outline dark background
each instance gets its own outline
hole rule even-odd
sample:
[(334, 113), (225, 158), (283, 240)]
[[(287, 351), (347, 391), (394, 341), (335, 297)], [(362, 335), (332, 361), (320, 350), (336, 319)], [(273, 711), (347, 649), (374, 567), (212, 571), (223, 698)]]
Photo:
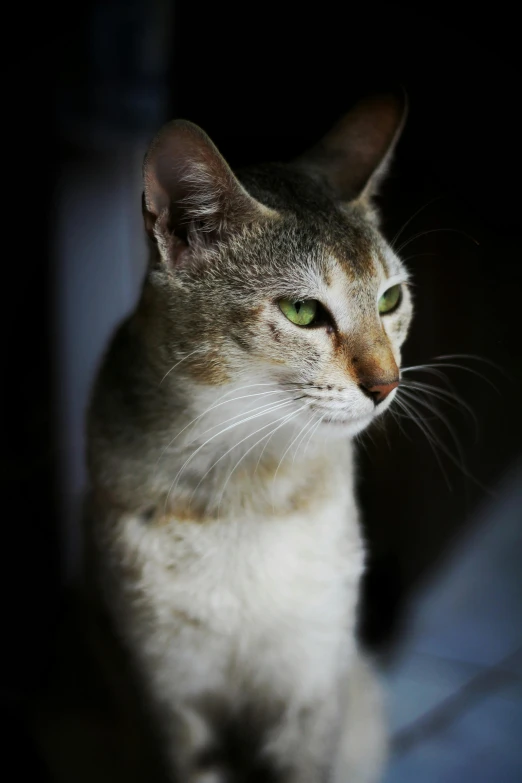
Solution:
[[(404, 435), (390, 418), (385, 430), (375, 430), (361, 451), (360, 488), (371, 555), (361, 623), (367, 643), (384, 656), (391, 655), (406, 618), (409, 599), (468, 527), (477, 507), (495, 492), (499, 481), (521, 455), (522, 419), (520, 410), (522, 270), (519, 236), (520, 100), (515, 14), (497, 5), (469, 14), (443, 3), (415, 7), (322, 3), (290, 12), (282, 5), (243, 6), (226, 12), (194, 3), (114, 1), (77, 4), (74, 18), (54, 9), (63, 26), (45, 34), (32, 64), (34, 88), (28, 102), (40, 120), (25, 151), (32, 172), (39, 170), (38, 189), (33, 188), (19, 241), (31, 237), (30, 250), (16, 256), (16, 288), (6, 289), (5, 302), (9, 399), (3, 473), (7, 509), (16, 509), (7, 561), (6, 619), (8, 664), (3, 670), (3, 688), (17, 739), (25, 743), (17, 763), (42, 765), (31, 774), (56, 780), (68, 735), (58, 731), (48, 751), (32, 715), (54, 709), (54, 715), (83, 714), (81, 682), (97, 683), (92, 665), (78, 653), (63, 653), (69, 615), (69, 587), (74, 576), (66, 530), (76, 519), (63, 499), (68, 492), (62, 447), (64, 426), (60, 343), (64, 326), (56, 314), (63, 297), (73, 298), (60, 282), (57, 257), (64, 200), (61, 184), (73, 170), (92, 187), (87, 173), (108, 171), (114, 159), (139, 161), (148, 140), (165, 120), (182, 116), (203, 126), (232, 165), (291, 158), (316, 141), (359, 96), (401, 83), (409, 94), (410, 114), (391, 175), (381, 195), (385, 234), (390, 238), (420, 209), (400, 238), (412, 240), (404, 250), (415, 284), (416, 316), (404, 356), (405, 365), (429, 362), (441, 354), (477, 354), (500, 367), (466, 358), (458, 362), (485, 375), (486, 380), (466, 370), (447, 369), (456, 391), (472, 407), (479, 424), (478, 438), (467, 416), (440, 402), (460, 442), (465, 473), (442, 452), (442, 469), (417, 425), (401, 420)], [(75, 674), (67, 680), (68, 698), (52, 705), (65, 660)], [(429, 421), (446, 449), (457, 455), (455, 443), (443, 422)], [(112, 741), (101, 730), (79, 754), (97, 745), (109, 756)], [(84, 712), (109, 709), (105, 686), (91, 685), (100, 698)], [(141, 220), (139, 197), (122, 205), (135, 227)], [(82, 360), (82, 340), (74, 344), (76, 359)]]

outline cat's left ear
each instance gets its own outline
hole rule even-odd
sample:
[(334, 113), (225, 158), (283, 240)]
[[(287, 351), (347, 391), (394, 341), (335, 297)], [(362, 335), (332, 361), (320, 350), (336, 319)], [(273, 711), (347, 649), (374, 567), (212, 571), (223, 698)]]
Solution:
[(211, 140), (199, 127), (187, 121), (175, 120), (162, 128), (151, 144), (145, 158), (143, 171), (144, 177), (143, 211), (146, 229), (150, 237), (156, 241), (174, 264), (203, 243), (209, 247), (227, 234), (245, 225), (265, 217), (272, 212), (258, 202), (245, 190)]
[(368, 199), (374, 194), (386, 173), (395, 147), (404, 125), (407, 112), (407, 97), (402, 89), (400, 92), (383, 94), (364, 99), (358, 103), (345, 115), (336, 124), (316, 146), (295, 161), (298, 166), (326, 181), (338, 199), (343, 202)]

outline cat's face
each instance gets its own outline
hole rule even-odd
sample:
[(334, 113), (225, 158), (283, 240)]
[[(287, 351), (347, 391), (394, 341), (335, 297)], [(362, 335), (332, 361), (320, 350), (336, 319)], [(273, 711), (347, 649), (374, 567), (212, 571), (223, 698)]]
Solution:
[[(317, 425), (345, 435), (356, 435), (391, 404), (400, 378), (400, 350), (408, 331), (412, 310), (407, 271), (380, 234), (369, 198), (369, 172), (356, 186), (356, 198), (339, 198), (329, 178), (317, 176), (317, 158), (289, 166), (270, 166), (243, 172), (240, 185), (210, 142), (191, 126), (181, 125), (182, 133), (202, 154), (192, 170), (184, 164), (171, 181), (156, 187), (168, 195), (165, 208), (146, 193), (146, 216), (160, 252), (149, 274), (148, 291), (150, 306), (158, 311), (165, 366), (180, 362), (180, 372), (198, 388), (249, 389), (252, 396), (266, 397), (267, 413), (280, 420), (287, 414), (294, 422), (312, 416)], [(172, 150), (163, 154), (172, 177)], [(342, 188), (353, 187), (353, 181), (343, 180)], [(377, 162), (382, 164), (384, 143)], [(370, 174), (376, 170), (373, 159)]]

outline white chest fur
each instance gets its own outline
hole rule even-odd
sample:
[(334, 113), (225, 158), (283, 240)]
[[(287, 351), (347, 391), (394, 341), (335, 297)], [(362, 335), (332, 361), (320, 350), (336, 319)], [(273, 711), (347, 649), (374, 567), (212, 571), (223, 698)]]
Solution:
[(340, 666), (348, 664), (353, 645), (356, 601), (364, 557), (350, 481), (334, 476), (327, 498), (289, 514), (258, 517), (251, 510), (223, 519), (198, 523), (168, 519), (160, 525), (148, 524), (136, 516), (119, 520), (113, 552), (124, 566), (117, 609), (125, 635), (132, 637), (133, 645), (153, 681), (154, 689), (165, 698), (185, 698), (200, 692), (234, 688), (245, 682), (251, 687), (274, 690), (305, 702), (318, 697), (331, 689)]

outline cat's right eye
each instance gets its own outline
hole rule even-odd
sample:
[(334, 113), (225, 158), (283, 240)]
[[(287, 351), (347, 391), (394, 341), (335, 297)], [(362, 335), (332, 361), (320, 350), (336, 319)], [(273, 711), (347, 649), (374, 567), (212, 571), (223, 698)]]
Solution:
[(385, 291), (383, 295), (380, 298), (378, 304), (378, 310), (381, 315), (388, 314), (397, 309), (401, 302), (402, 296), (402, 289), (401, 285), (394, 285)]
[(313, 299), (298, 301), (282, 298), (278, 303), (281, 310), (288, 320), (296, 325), (304, 327), (312, 325), (316, 317), (319, 305), (318, 301)]

